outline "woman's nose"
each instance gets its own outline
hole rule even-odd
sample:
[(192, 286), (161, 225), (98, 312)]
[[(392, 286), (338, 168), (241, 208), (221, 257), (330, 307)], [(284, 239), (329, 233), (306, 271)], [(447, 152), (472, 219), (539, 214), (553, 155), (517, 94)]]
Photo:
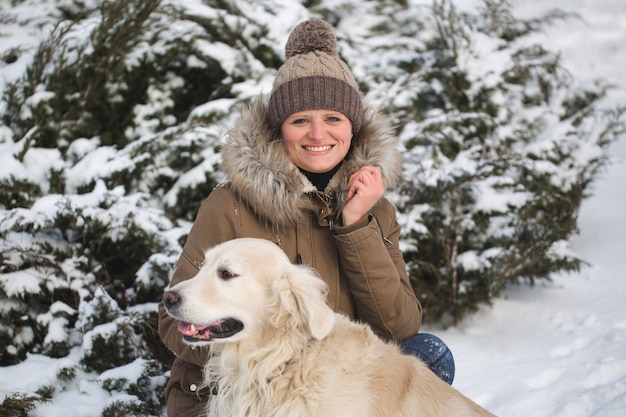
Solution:
[(309, 137), (315, 140), (320, 140), (324, 138), (325, 134), (325, 130), (322, 122), (320, 121), (315, 121), (315, 120), (311, 122), (310, 126)]

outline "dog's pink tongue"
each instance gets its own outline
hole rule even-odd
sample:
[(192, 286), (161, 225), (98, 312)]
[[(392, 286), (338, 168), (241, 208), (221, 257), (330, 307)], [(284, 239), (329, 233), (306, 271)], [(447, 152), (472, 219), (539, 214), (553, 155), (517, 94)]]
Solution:
[(189, 336), (194, 336), (199, 332), (208, 327), (209, 326), (204, 326), (196, 325), (192, 324), (181, 321), (178, 324), (178, 331), (184, 335)]

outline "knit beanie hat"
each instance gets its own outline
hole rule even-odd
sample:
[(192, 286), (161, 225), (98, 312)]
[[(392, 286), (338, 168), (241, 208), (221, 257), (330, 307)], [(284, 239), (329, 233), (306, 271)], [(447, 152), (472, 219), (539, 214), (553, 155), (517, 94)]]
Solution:
[(363, 117), (363, 106), (357, 83), (346, 63), (341, 60), (337, 53), (337, 40), (331, 25), (321, 19), (312, 19), (301, 23), (292, 30), (285, 47), (286, 62), (279, 68), (269, 99), (267, 118), (272, 129), (277, 130), (288, 116), (299, 111), (315, 109), (327, 109), (341, 112), (347, 116), (352, 123), (353, 132), (359, 132)]

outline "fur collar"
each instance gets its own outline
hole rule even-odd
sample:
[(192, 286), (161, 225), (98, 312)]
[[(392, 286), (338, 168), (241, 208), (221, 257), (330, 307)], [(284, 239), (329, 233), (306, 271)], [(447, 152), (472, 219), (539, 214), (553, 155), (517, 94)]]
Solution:
[[(305, 209), (310, 206), (311, 200), (304, 194), (317, 192), (315, 188), (290, 160), (285, 151), (281, 139), (275, 139), (266, 121), (267, 97), (260, 97), (253, 100), (244, 108), (235, 125), (228, 133), (227, 140), (222, 152), (222, 166), (231, 189), (268, 225), (283, 227), (295, 224), (299, 221)], [(398, 146), (398, 140), (388, 118), (366, 106), (362, 128), (354, 135), (352, 149), (339, 170), (328, 184), (324, 194), (335, 199), (338, 207), (342, 207), (347, 197), (345, 186), (350, 175), (363, 166), (380, 166), (386, 190), (395, 187), (401, 171), (402, 158)]]

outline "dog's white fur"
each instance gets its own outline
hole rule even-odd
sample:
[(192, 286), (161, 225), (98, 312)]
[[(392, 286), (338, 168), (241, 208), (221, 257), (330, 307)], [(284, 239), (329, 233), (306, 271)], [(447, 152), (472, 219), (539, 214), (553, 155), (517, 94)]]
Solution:
[(382, 342), (367, 325), (355, 323), (333, 311), (326, 303), (326, 285), (312, 269), (290, 263), (283, 251), (272, 242), (260, 239), (245, 238), (228, 241), (206, 252), (206, 262), (195, 277), (171, 288), (179, 302), (167, 310), (178, 320), (201, 325), (225, 318), (236, 318), (243, 323), (244, 329), (228, 338), (197, 342), (210, 343), (213, 354), (205, 367), (206, 384), (219, 387), (209, 401), (208, 416), (332, 417), (435, 416), (447, 417), (494, 416), (441, 380), (416, 358), (403, 354), (395, 344)]

